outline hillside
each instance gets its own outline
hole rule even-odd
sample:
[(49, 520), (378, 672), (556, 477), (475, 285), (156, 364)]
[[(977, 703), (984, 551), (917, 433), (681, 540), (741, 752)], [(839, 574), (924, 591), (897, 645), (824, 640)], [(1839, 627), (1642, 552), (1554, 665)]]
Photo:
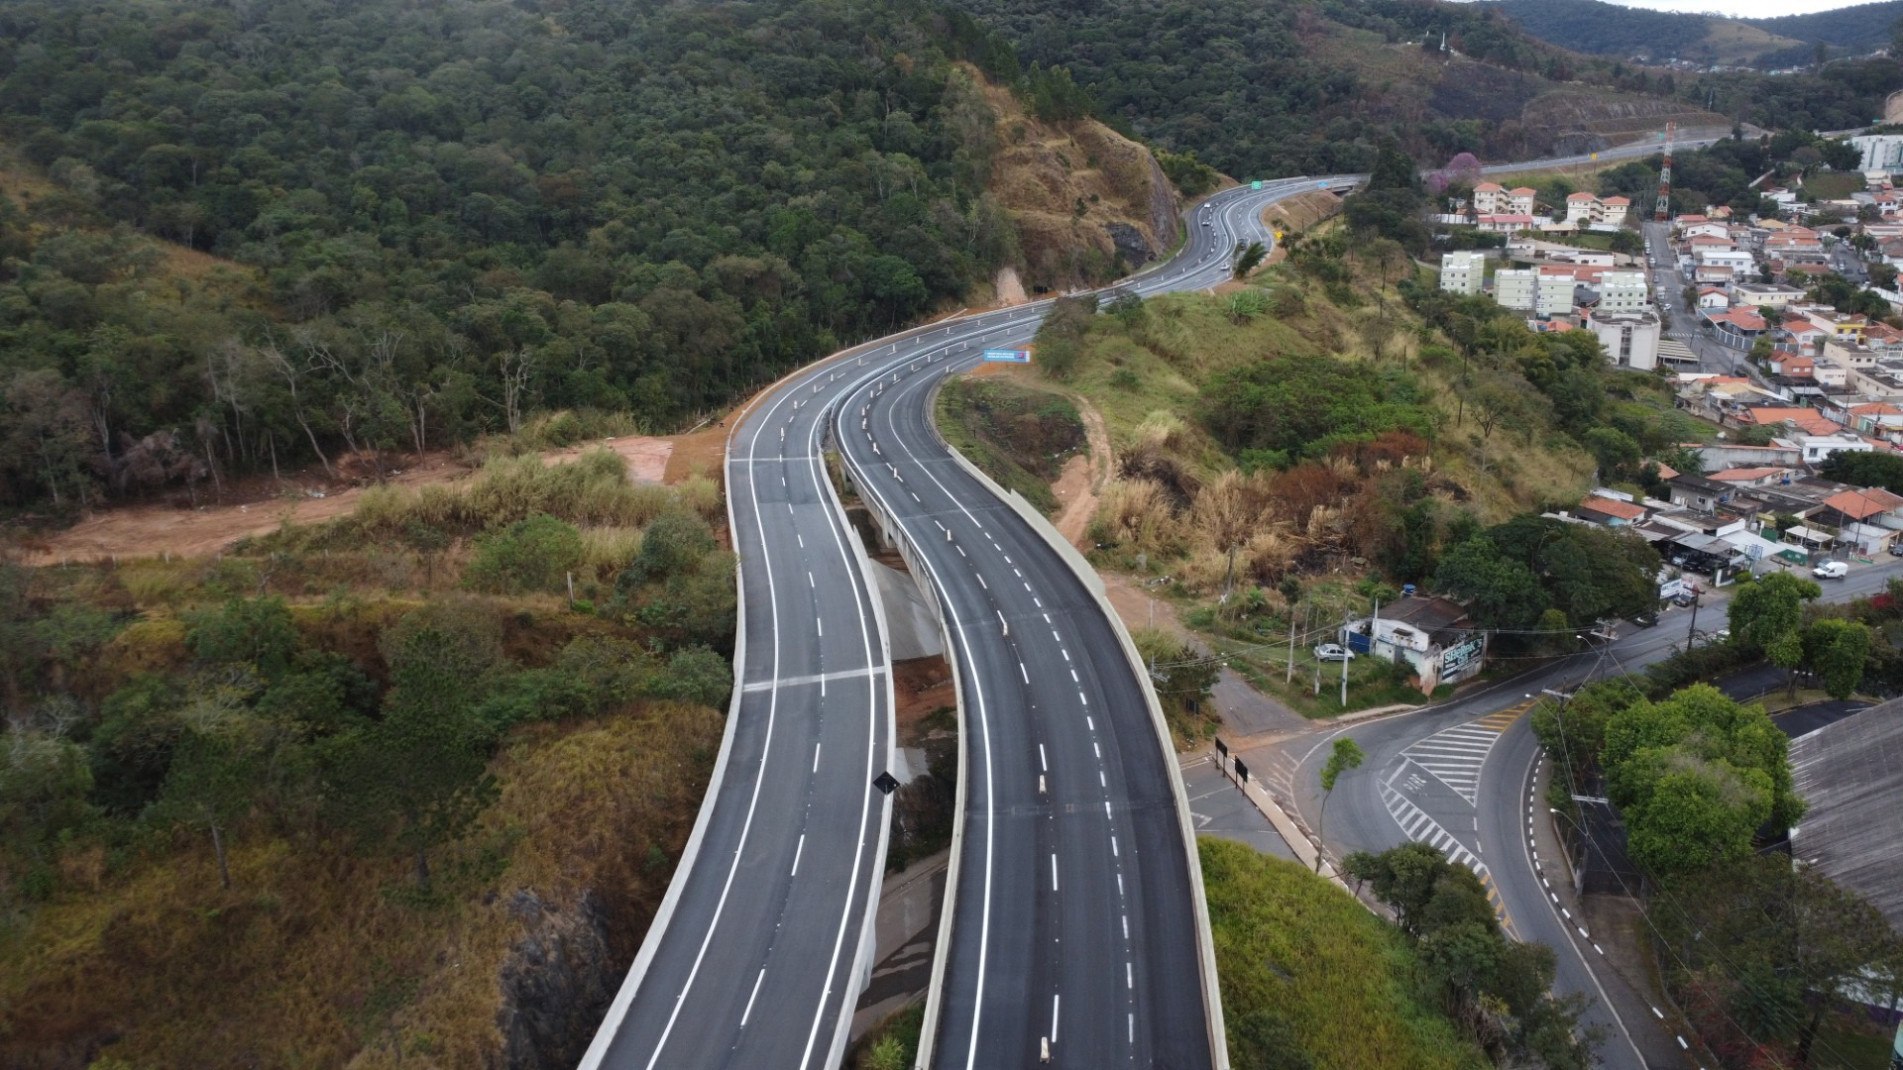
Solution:
[(1700, 63), (1728, 65), (1787, 66), (1812, 63), (1818, 43), (1829, 47), (1833, 55), (1863, 55), (1889, 45), (1898, 19), (1903, 17), (1903, 0), (1895, 0), (1778, 18), (1742, 18), (1711, 14), (1651, 11), (1594, 0), (1481, 0), (1482, 5), (1500, 11), (1538, 39), (1586, 53), (1653, 60), (1680, 59)]
[[(1184, 8), (1115, 0), (1083, 8), (1050, 0), (955, 0), (958, 7), (1004, 37), (1024, 65), (1064, 69), (1094, 99), (1103, 118), (1163, 151), (1193, 154), (1236, 178), (1367, 170), (1381, 141), (1392, 137), (1418, 158), (1437, 162), (1463, 150), (1494, 160), (1589, 150), (1677, 119), (1681, 125), (1730, 125), (1683, 102), (1617, 89), (1609, 66), (1531, 39), (1502, 16), (1461, 5), (1430, 5), (1391, 0), (1312, 3), (1290, 0), (1222, 0)], [(1450, 52), (1437, 50), (1444, 30)]]

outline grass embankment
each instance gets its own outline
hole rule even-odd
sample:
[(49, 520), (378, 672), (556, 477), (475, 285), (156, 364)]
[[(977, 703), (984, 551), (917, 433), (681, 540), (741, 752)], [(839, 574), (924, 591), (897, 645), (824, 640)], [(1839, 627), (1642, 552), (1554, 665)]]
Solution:
[[(0, 1064), (28, 1069), (572, 1065), (632, 956), (685, 842), (719, 744), (732, 668), (717, 651), (732, 641), (733, 566), (707, 519), (722, 516), (717, 485), (665, 488), (631, 485), (619, 457), (599, 452), (552, 469), (531, 458), (498, 460), (459, 487), (377, 492), (348, 519), (250, 540), (224, 556), (35, 569), (0, 564), (0, 633), (10, 637), (0, 699), (11, 711), (0, 771)], [(376, 763), (381, 748), (400, 745), (423, 781), (473, 767), (455, 789), (417, 802), (444, 822), (432, 827), (378, 800), (402, 776)], [(229, 885), (221, 879), (216, 848), (228, 852)]]
[(1430, 1070), (1485, 1067), (1488, 1062), (1422, 997), (1419, 965), (1405, 936), (1332, 885), (1295, 864), (1262, 855), (1245, 845), (1206, 837), (1199, 844), (1232, 1062), (1237, 1066), (1282, 1065), (1267, 1047), (1292, 1043), (1307, 1053), (1318, 1070)]
[(948, 380), (938, 394), (936, 422), (943, 436), (969, 460), (1007, 489), (1015, 490), (1046, 515), (1055, 511), (1058, 504), (1051, 487), (1067, 458), (1085, 447), (1085, 430), (1075, 404), (1058, 392), (999, 378), (959, 379)]

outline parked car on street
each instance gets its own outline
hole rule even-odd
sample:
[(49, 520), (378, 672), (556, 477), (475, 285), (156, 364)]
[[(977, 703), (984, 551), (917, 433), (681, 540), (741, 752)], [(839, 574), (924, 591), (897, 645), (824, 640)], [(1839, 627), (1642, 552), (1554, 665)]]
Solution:
[(1659, 622), (1659, 614), (1657, 610), (1645, 610), (1631, 617), (1633, 623), (1641, 627), (1655, 627)]
[(1847, 563), (1842, 561), (1826, 561), (1813, 568), (1813, 576), (1820, 579), (1843, 579), (1849, 571)]
[(1314, 648), (1314, 655), (1318, 661), (1349, 661), (1355, 658), (1355, 653), (1337, 644), (1321, 644)]

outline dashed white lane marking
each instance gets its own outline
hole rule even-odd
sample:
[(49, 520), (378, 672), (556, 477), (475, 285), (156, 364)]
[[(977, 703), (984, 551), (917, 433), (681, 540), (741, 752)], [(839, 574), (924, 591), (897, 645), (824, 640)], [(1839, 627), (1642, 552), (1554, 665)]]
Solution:
[(1051, 866), (1052, 886), (1053, 892), (1059, 891), (1059, 883), (1057, 857), (1054, 852), (1050, 855)]
[(1123, 934), (1123, 938), (1127, 941), (1129, 938), (1129, 930), (1127, 914), (1121, 916), (1121, 921)]
[(1045, 748), (1043, 744), (1039, 742), (1038, 747), (1040, 762), (1040, 767), (1041, 771), (1049, 772), (1046, 758)]
[(748, 1019), (764, 977), (765, 968), (762, 967), (757, 978), (751, 994), (739, 1024), (744, 1027)]
[(812, 772), (816, 773), (820, 758), (821, 752), (822, 744), (816, 742), (812, 767)]
[(796, 876), (800, 860), (803, 853), (803, 845), (805, 836), (802, 832), (796, 846), (796, 853), (792, 865), (790, 876)]
[(1021, 676), (1025, 684), (1028, 685), (1028, 671), (1024, 663), (1020, 662), (1020, 666)]
[(977, 576), (982, 588), (988, 590), (988, 586), (982, 574), (978, 574)]
[(1133, 964), (1126, 959), (1126, 988), (1132, 990), (1134, 986), (1133, 971)]
[(1057, 1043), (1059, 1031), (1060, 1011), (1060, 995), (1053, 992), (1053, 998), (1050, 1039), (1053, 1046)]
[(1087, 729), (1090, 731), (1094, 732), (1094, 720), (1090, 717), (1086, 715)]
[(1068, 663), (1071, 660), (1069, 655), (1067, 649), (1061, 651), (1065, 659)]

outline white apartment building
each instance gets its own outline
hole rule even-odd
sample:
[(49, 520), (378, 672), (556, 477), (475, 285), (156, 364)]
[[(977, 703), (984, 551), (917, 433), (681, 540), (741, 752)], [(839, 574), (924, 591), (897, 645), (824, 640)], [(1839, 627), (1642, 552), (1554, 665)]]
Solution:
[(1574, 276), (1569, 273), (1561, 275), (1541, 274), (1538, 278), (1535, 312), (1542, 316), (1568, 315), (1574, 310), (1574, 290), (1576, 282)]
[(1853, 136), (1848, 141), (1862, 153), (1860, 170), (1867, 172), (1888, 172), (1903, 169), (1903, 135), (1892, 134)]
[(1603, 273), (1598, 289), (1600, 296), (1599, 309), (1610, 312), (1633, 312), (1647, 310), (1652, 304), (1645, 274), (1638, 271), (1611, 271)]
[(1503, 307), (1533, 312), (1538, 304), (1539, 291), (1538, 287), (1539, 273), (1534, 269), (1502, 269), (1494, 274), (1494, 299)]
[(1485, 258), (1481, 252), (1459, 251), (1442, 254), (1439, 288), (1443, 291), (1471, 296), (1481, 293), (1484, 278)]
[(1589, 192), (1577, 192), (1568, 196), (1565, 211), (1564, 222), (1575, 227), (1595, 226), (1616, 228), (1627, 222), (1631, 203), (1628, 198), (1615, 196), (1602, 199)]
[(1633, 311), (1611, 312), (1601, 309), (1595, 311), (1587, 318), (1586, 325), (1599, 339), (1612, 363), (1618, 367), (1650, 371), (1657, 369), (1661, 323), (1657, 315), (1650, 311)]
[(1475, 187), (1473, 199), (1474, 212), (1478, 215), (1532, 215), (1536, 191), (1525, 186), (1508, 190), (1496, 183), (1484, 182)]

